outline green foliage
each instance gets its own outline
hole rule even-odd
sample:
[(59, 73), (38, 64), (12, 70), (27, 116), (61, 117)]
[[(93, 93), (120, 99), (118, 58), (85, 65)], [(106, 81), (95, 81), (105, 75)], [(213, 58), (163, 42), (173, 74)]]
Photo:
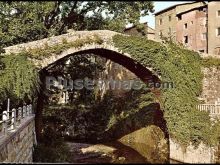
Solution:
[(156, 102), (155, 101), (154, 95), (149, 91), (143, 88), (140, 90), (131, 90), (125, 93), (119, 100), (117, 96), (116, 96), (110, 91), (105, 95), (104, 96), (103, 100), (96, 107), (96, 111), (99, 109), (105, 109), (106, 113), (107, 112), (111, 114), (105, 116), (109, 116), (107, 119), (107, 125), (105, 129), (105, 131), (109, 131), (109, 130), (117, 128), (118, 124), (121, 123), (121, 125), (126, 125), (126, 122), (123, 121), (127, 121), (131, 122), (130, 119), (134, 121), (135, 125), (131, 126), (132, 127), (136, 127), (134, 126), (142, 123), (141, 127), (145, 127), (146, 125), (145, 126), (146, 121), (149, 122), (144, 116), (144, 115), (141, 117), (137, 115), (139, 112), (143, 111), (144, 108), (145, 112), (145, 116), (147, 114), (150, 116), (147, 111), (151, 110), (148, 106), (152, 103)]
[(45, 162), (50, 163), (59, 163), (68, 162), (70, 154), (69, 149), (69, 147), (65, 144), (63, 139), (61, 137), (57, 136), (57, 133), (52, 130), (48, 127), (47, 127), (46, 131), (45, 129), (44, 137), (42, 142), (38, 143), (38, 145), (34, 147), (33, 157), (33, 161), (36, 162), (41, 163)]
[(53, 54), (59, 54), (64, 51), (68, 49), (69, 48), (78, 48), (84, 46), (86, 44), (96, 43), (97, 44), (102, 44), (103, 42), (103, 41), (99, 36), (94, 34), (93, 37), (89, 37), (75, 40), (76, 41), (68, 42), (64, 39), (61, 41), (63, 42), (56, 45), (50, 46), (49, 47), (47, 43), (44, 44), (46, 45), (42, 48), (28, 48), (27, 50), (23, 50), (23, 52), (22, 53), (31, 58), (39, 59), (43, 59), (52, 55)]
[(125, 52), (131, 55), (135, 59), (143, 65), (147, 67), (153, 68), (156, 73), (161, 76), (163, 82), (174, 82), (174, 88), (170, 89), (162, 89), (160, 101), (161, 106), (164, 111), (164, 115), (168, 125), (170, 136), (176, 139), (184, 145), (188, 145), (190, 141), (197, 146), (202, 140), (208, 143), (211, 143), (206, 134), (206, 130), (210, 127), (209, 118), (207, 113), (203, 113), (199, 111), (195, 108), (198, 102), (197, 98), (201, 92), (202, 86), (202, 78), (203, 76), (201, 72), (200, 58), (198, 53), (188, 50), (171, 42), (167, 42), (163, 44), (142, 38), (141, 37), (116, 35), (113, 40), (116, 47)]
[(201, 59), (202, 66), (205, 67), (210, 68), (208, 67), (213, 67), (214, 66), (219, 68), (220, 64), (220, 59), (211, 57), (209, 58), (205, 58)]
[(54, 6), (54, 2), (4, 2), (0, 2), (0, 40), (1, 45), (7, 46), (20, 43), (25, 42), (31, 41), (44, 38), (48, 35), (48, 31), (44, 25), (44, 21), (43, 20), (50, 11), (53, 10)]
[(12, 101), (18, 101), (22, 100), (27, 101), (27, 99), (32, 100), (32, 98), (37, 95), (36, 94), (39, 88), (39, 79), (37, 70), (36, 70), (34, 65), (29, 61), (25, 55), (21, 54), (13, 55), (15, 54), (9, 54), (9, 55), (2, 57), (1, 60), (3, 64), (3, 68), (0, 71), (0, 83), (1, 81), (0, 88), (0, 100), (3, 101), (8, 98), (11, 98)]
[[(66, 137), (77, 140), (80, 139), (81, 141), (85, 140), (88, 142), (97, 142), (97, 140), (110, 140), (117, 139), (119, 134), (124, 135), (128, 133), (127, 131), (130, 131), (144, 127), (149, 123), (153, 124), (152, 120), (153, 116), (157, 110), (151, 104), (155, 101), (153, 95), (147, 90), (141, 90), (131, 90), (124, 93), (122, 98), (120, 97), (112, 91), (108, 90), (102, 99), (94, 99), (93, 97), (93, 102), (86, 101), (78, 103), (74, 101), (74, 104), (63, 106), (65, 105), (50, 105), (44, 109), (44, 114), (43, 112), (45, 126), (44, 124), (45, 129), (46, 128), (51, 126), (55, 132), (59, 132), (61, 136), (66, 136), (66, 130), (71, 135)], [(134, 125), (130, 125), (131, 122)], [(91, 93), (90, 97), (93, 95)], [(117, 132), (118, 134), (114, 134)]]
[(68, 162), (68, 150), (67, 146), (63, 145), (53, 146), (48, 146), (44, 144), (37, 144), (39, 145), (35, 146), (33, 156), (33, 162), (44, 163), (59, 163)]
[[(212, 140), (212, 145), (213, 143), (216, 147), (218, 145), (219, 147), (220, 141), (220, 119), (215, 119), (215, 121), (212, 125), (211, 130), (211, 132), (209, 128), (209, 132), (206, 133), (209, 135), (211, 142)], [(220, 160), (219, 158), (218, 160)], [(220, 153), (220, 150), (219, 151)]]
[[(104, 1), (57, 1), (45, 2), (41, 1), (25, 2), (21, 1), (14, 2), (9, 1), (5, 2), (0, 2), (0, 45), (4, 47), (15, 44), (31, 41), (65, 33), (67, 29), (71, 28), (75, 30), (89, 30), (106, 29), (113, 30), (122, 31), (127, 23), (138, 23), (140, 16), (144, 16), (148, 14), (148, 12), (153, 12), (153, 3), (148, 1), (142, 2), (126, 2), (110, 1), (112, 2)], [(117, 26), (118, 23), (123, 26)], [(106, 12), (104, 17), (103, 12)], [(115, 22), (113, 24), (110, 22)]]

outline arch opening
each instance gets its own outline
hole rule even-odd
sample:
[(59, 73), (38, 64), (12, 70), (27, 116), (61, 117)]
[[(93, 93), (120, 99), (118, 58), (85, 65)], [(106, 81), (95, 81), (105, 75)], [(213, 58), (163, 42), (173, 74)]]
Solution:
[[(76, 53), (66, 55), (66, 56), (55, 61), (46, 67), (45, 67), (40, 71), (42, 75), (41, 77), (41, 81), (45, 83), (43, 72), (49, 68), (53, 68), (56, 64), (60, 62), (61, 63), (67, 59), (71, 56), (87, 54), (97, 55), (108, 59), (121, 65), (129, 70), (133, 73), (145, 83), (149, 81), (158, 82), (160, 82), (160, 79), (147, 68), (136, 62), (132, 59), (114, 51), (105, 49), (88, 49), (90, 50), (86, 50), (80, 51)], [(124, 135), (135, 132), (145, 126), (150, 126), (154, 125), (160, 128), (165, 135), (165, 138), (168, 138), (168, 134), (166, 125), (165, 121), (163, 117), (163, 113), (160, 109), (160, 105), (157, 103), (153, 103), (155, 104), (150, 104), (141, 108), (141, 110), (133, 116), (139, 117), (140, 119), (145, 116), (148, 120), (140, 120), (138, 124), (137, 124), (133, 121), (132, 117), (128, 119), (124, 120), (123, 120), (116, 126), (120, 126), (120, 124), (124, 122), (128, 124), (126, 124), (122, 127), (122, 131), (118, 130), (119, 131), (111, 130), (113, 131), (109, 130), (110, 134), (106, 134), (104, 138), (108, 141), (108, 140), (112, 138), (117, 139), (124, 139), (122, 138), (128, 139)], [(35, 121), (38, 123), (40, 118), (42, 117), (43, 104), (44, 100), (41, 99), (44, 97), (39, 97), (37, 110), (37, 114), (36, 114), (38, 121)], [(36, 131), (39, 127), (38, 124), (35, 125), (37, 126)], [(45, 87), (43, 85), (42, 90), (43, 91)], [(169, 153), (166, 153), (168, 158)], [(136, 148), (137, 150), (141, 148)], [(141, 123), (140, 121), (144, 121)], [(83, 140), (87, 140), (89, 139), (85, 139)]]
[(106, 58), (112, 61), (121, 65), (132, 72), (133, 73), (144, 82), (146, 83), (147, 82), (150, 80), (155, 83), (158, 82), (160, 82), (160, 80), (159, 76), (154, 73), (148, 68), (147, 68), (138, 62), (137, 62), (131, 58), (115, 51), (109, 50), (110, 49), (98, 48), (94, 48), (96, 49), (91, 49), (79, 51), (75, 53), (69, 54), (62, 58), (52, 62), (42, 69), (45, 69), (54, 65), (56, 65), (56, 63), (65, 59), (71, 56), (83, 54), (91, 54), (98, 55), (98, 56)]

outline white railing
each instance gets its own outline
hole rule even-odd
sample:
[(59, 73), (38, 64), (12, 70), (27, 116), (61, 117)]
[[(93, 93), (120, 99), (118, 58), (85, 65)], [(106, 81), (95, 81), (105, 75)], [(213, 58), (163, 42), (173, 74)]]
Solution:
[(197, 109), (201, 111), (205, 111), (210, 113), (210, 115), (220, 115), (220, 104), (201, 104), (197, 106)]
[(10, 111), (9, 104), (9, 100), (8, 103), (7, 110), (2, 112), (2, 114), (0, 114), (0, 137), (7, 135), (8, 131), (12, 131), (17, 129), (16, 128), (20, 126), (26, 119), (34, 114), (31, 104), (27, 105), (25, 105), (22, 107), (16, 108), (18, 109), (14, 108), (11, 110)]

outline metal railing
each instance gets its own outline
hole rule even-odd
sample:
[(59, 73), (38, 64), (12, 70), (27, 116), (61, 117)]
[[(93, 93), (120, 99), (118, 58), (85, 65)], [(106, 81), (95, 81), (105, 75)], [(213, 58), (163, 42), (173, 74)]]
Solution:
[(9, 105), (9, 99), (8, 102), (7, 110), (2, 112), (2, 114), (0, 114), (0, 137), (7, 135), (8, 131), (12, 131), (17, 129), (16, 128), (20, 126), (23, 122), (26, 119), (34, 114), (32, 106), (32, 104), (26, 105), (23, 106), (16, 109), (17, 108), (12, 108), (14, 109), (10, 110)]
[(197, 109), (201, 111), (205, 111), (210, 113), (210, 115), (220, 115), (220, 104), (201, 104), (197, 106)]

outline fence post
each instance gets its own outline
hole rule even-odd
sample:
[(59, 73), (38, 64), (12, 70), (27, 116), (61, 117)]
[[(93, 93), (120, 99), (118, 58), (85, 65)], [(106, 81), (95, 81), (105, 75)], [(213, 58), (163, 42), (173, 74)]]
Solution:
[(218, 101), (215, 101), (215, 106), (213, 114), (215, 114), (217, 110)]
[(26, 116), (26, 106), (23, 106), (23, 111), (22, 115), (23, 113), (23, 118), (27, 117)]
[(26, 105), (26, 113), (28, 117), (30, 114), (30, 110), (29, 105)]
[(20, 106), (18, 109), (18, 118), (20, 124), (22, 121), (22, 108)]
[(12, 110), (12, 116), (11, 123), (12, 125), (11, 124), (11, 129), (15, 129), (16, 127), (16, 109), (14, 107)]
[(7, 116), (7, 111), (3, 111), (2, 122), (3, 120), (2, 127), (3, 125), (2, 130), (3, 134), (6, 135), (7, 133), (7, 128), (8, 130), (7, 126), (8, 122), (7, 123), (8, 117), (7, 119), (8, 114)]
[(8, 97), (7, 106), (7, 117), (9, 120), (9, 116), (10, 106), (10, 99)]
[(28, 105), (29, 109), (29, 115), (30, 117), (32, 113), (31, 112), (31, 105), (30, 104)]
[(29, 105), (30, 109), (30, 114), (33, 115), (34, 114), (32, 104)]

